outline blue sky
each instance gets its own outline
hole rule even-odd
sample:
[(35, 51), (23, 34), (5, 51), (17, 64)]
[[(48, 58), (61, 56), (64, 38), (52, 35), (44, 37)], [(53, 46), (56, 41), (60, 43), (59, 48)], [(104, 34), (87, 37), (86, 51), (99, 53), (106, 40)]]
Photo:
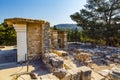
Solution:
[(27, 18), (40, 19), (49, 21), (52, 26), (57, 24), (66, 23), (74, 23), (69, 16), (74, 13), (78, 11), (83, 8), (84, 8), (85, 3), (86, 5), (86, 0), (0, 0), (0, 23), (4, 21), (5, 18), (11, 18), (18, 17)]

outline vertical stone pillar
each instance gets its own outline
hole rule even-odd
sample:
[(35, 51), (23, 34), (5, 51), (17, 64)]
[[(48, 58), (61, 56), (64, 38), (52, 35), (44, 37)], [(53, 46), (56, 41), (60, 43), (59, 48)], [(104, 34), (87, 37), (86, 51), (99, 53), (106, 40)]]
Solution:
[(42, 24), (43, 34), (42, 32), (43, 38), (43, 42), (42, 40), (43, 44), (43, 53), (48, 53), (50, 50), (49, 51), (50, 47), (50, 24), (48, 22), (44, 22), (46, 23)]
[(24, 61), (25, 61), (25, 57), (27, 56), (25, 56), (27, 53), (27, 42), (26, 38), (27, 40), (26, 31), (26, 25), (20, 24), (14, 24), (13, 26), (15, 29), (17, 33), (17, 62)]
[(54, 49), (58, 49), (58, 32), (56, 30), (52, 30), (50, 31), (51, 37), (51, 48)]
[(64, 33), (64, 49), (67, 50), (67, 33)]

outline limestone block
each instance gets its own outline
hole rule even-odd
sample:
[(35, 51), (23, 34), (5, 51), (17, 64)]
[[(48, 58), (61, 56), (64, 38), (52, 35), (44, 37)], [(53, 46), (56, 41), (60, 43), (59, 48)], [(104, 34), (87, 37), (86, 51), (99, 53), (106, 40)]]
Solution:
[(105, 80), (105, 77), (104, 77), (98, 73), (93, 71), (92, 70), (91, 79), (92, 80)]
[(77, 68), (73, 68), (75, 69), (68, 70), (68, 74), (69, 73), (72, 75), (71, 80), (80, 80), (81, 72), (82, 71)]
[(120, 75), (113, 73), (111, 75), (111, 79), (114, 80), (120, 80)]
[(53, 54), (54, 53), (61, 57), (63, 56), (67, 56), (69, 54), (65, 51), (59, 50), (53, 50)]
[(57, 57), (55, 58), (50, 58), (50, 62), (53, 67), (58, 68), (62, 68), (63, 66), (63, 60)]
[(67, 74), (60, 80), (71, 80), (72, 79), (72, 75), (71, 74), (67, 72)]
[(79, 68), (81, 71), (81, 80), (91, 80), (91, 72), (92, 72), (90, 68), (85, 66)]
[(119, 70), (117, 69), (118, 70), (113, 70), (113, 73), (120, 75), (120, 68)]
[(120, 67), (114, 67), (112, 68), (112, 72), (111, 76), (113, 80), (120, 80)]
[(54, 75), (60, 79), (63, 79), (61, 78), (65, 77), (66, 73), (67, 73), (65, 69), (59, 69), (55, 71), (54, 70), (53, 75)]
[(64, 65), (63, 60), (63, 59), (59, 57), (55, 54), (51, 53), (47, 53), (43, 54), (43, 55), (42, 59), (46, 66), (49, 70), (51, 72), (53, 72), (59, 68), (63, 68), (63, 63)]

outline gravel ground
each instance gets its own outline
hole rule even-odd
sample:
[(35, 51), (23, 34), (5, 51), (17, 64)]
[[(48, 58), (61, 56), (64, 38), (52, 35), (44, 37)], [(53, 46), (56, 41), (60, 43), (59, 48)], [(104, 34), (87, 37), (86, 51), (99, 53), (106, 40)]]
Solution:
[[(9, 63), (8, 65), (8, 63), (5, 65), (0, 66), (0, 80), (13, 80), (13, 77), (15, 77), (11, 75), (13, 75), (26, 72), (27, 70), (26, 64), (25, 63), (21, 64), (13, 63)], [(29, 72), (33, 72), (36, 76), (38, 79), (39, 80), (40, 78), (40, 76), (44, 75), (49, 74), (49, 73), (43, 62), (40, 60), (38, 61), (33, 61), (29, 63)], [(20, 80), (30, 80), (32, 79), (27, 79), (31, 76), (25, 75), (21, 76), (17, 79)], [(23, 79), (19, 78), (22, 77), (23, 77)]]

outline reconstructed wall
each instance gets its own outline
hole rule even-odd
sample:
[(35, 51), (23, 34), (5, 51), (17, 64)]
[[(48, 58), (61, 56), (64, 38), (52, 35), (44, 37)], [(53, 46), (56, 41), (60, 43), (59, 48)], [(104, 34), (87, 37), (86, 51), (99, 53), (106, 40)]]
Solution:
[(45, 22), (42, 26), (42, 32), (43, 30), (42, 34), (43, 38), (42, 36), (43, 40), (42, 43), (44, 44), (42, 45), (43, 47), (42, 46), (43, 52), (44, 53), (48, 53), (50, 48), (50, 43), (51, 45), (50, 40), (51, 42), (50, 37), (50, 24), (47, 22)]
[(32, 55), (36, 54), (40, 54), (45, 52), (48, 51), (50, 45), (50, 41), (49, 38), (50, 40), (49, 36), (50, 32), (49, 34), (49, 27), (50, 27), (48, 22), (47, 22), (43, 24), (38, 23), (40, 24), (38, 24), (34, 23), (36, 24), (31, 23), (33, 24), (29, 23), (27, 24), (28, 28), (27, 26), (27, 33), (28, 39), (27, 37), (28, 47), (28, 54), (30, 55), (34, 54)]
[(30, 24), (30, 22), (27, 26), (27, 33), (28, 39), (27, 37), (28, 49), (27, 47), (28, 51), (28, 54), (32, 55), (33, 54), (38, 54), (42, 53), (42, 24), (32, 24), (34, 23)]
[(67, 34), (63, 31), (58, 31), (58, 40), (59, 38), (61, 42), (57, 44), (59, 45), (59, 48), (65, 49), (67, 46)]
[(67, 46), (67, 34), (63, 31), (51, 30), (51, 48), (54, 49), (65, 49)]
[[(50, 33), (50, 26), (49, 22), (42, 20), (24, 19), (26, 18), (11, 18), (9, 19), (5, 19), (5, 23), (6, 21), (8, 25), (13, 26), (14, 26), (15, 29), (17, 33), (17, 44), (18, 54), (17, 52), (18, 57), (18, 61), (25, 61), (26, 57), (26, 55), (32, 56), (33, 55), (39, 54), (40, 56), (43, 53), (48, 53), (50, 52), (49, 49), (55, 49), (62, 48), (62, 49), (66, 47), (66, 36), (64, 32), (62, 31), (63, 32), (55, 31), (51, 31)], [(25, 44), (21, 44), (21, 42), (23, 43)]]
[(56, 30), (52, 30), (50, 31), (51, 35), (51, 48), (53, 49), (57, 49), (58, 47), (58, 32)]

